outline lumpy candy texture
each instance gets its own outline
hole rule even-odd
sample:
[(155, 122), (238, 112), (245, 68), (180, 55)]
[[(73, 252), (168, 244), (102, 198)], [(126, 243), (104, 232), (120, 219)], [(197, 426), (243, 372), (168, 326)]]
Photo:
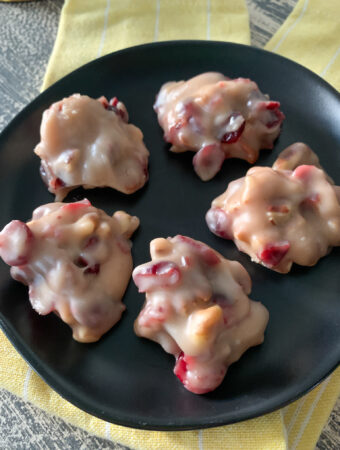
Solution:
[(79, 186), (86, 188), (105, 187), (110, 187), (127, 194), (131, 194), (142, 187), (148, 179), (148, 159), (149, 153), (143, 142), (143, 135), (140, 129), (128, 123), (128, 113), (123, 103), (114, 98), (108, 102), (104, 96), (97, 100), (84, 95), (75, 94), (71, 96), (53, 104), (44, 112), (41, 127), (41, 140), (34, 151), (41, 159), (40, 172), (50, 192), (56, 195), (56, 200), (63, 200), (69, 191)]
[(76, 203), (54, 203), (41, 206), (35, 210), (31, 221), (27, 223), (16, 220), (9, 223), (0, 233), (0, 256), (11, 268), (11, 276), (29, 287), (29, 298), (33, 308), (40, 314), (45, 315), (53, 311), (72, 328), (74, 339), (80, 342), (95, 342), (118, 321), (125, 308), (121, 301), (132, 272), (131, 241), (128, 239), (139, 225), (139, 220), (121, 211), (116, 212), (112, 217), (92, 206), (87, 199)]
[(278, 272), (285, 273), (289, 272), (293, 263), (305, 266), (312, 266), (334, 246), (340, 246), (340, 192), (321, 167), (318, 158), (306, 144), (295, 143), (281, 153), (272, 167), (254, 167), (248, 171), (245, 177), (231, 182), (225, 192), (214, 200), (206, 216), (208, 226), (213, 233), (225, 239), (232, 239), (240, 250), (251, 256), (252, 260)]
[(154, 108), (158, 116), (159, 125), (163, 128), (165, 140), (172, 144), (171, 151), (176, 152), (192, 151), (197, 152), (193, 159), (194, 169), (203, 182), (213, 178), (220, 169), (224, 160), (228, 158), (237, 158), (244, 159), (250, 163), (254, 163), (258, 157), (260, 149), (272, 149), (274, 140), (278, 137), (284, 116), (280, 109), (280, 103), (276, 101), (271, 101), (268, 96), (261, 93), (256, 83), (248, 79), (240, 78), (232, 80), (219, 73), (210, 72), (199, 75), (187, 81), (169, 82), (162, 86), (155, 103)]
[(138, 336), (148, 338), (160, 344), (166, 352), (173, 354), (176, 359), (174, 372), (187, 390), (197, 394), (202, 394), (214, 390), (223, 380), (229, 365), (238, 360), (249, 347), (262, 343), (269, 313), (263, 305), (248, 298), (251, 288), (251, 280), (246, 270), (238, 262), (225, 259), (218, 253), (203, 243), (184, 236), (179, 235), (168, 239), (158, 238), (149, 243), (152, 261), (133, 269), (133, 279), (140, 292), (146, 293), (146, 301), (135, 323), (135, 331)]

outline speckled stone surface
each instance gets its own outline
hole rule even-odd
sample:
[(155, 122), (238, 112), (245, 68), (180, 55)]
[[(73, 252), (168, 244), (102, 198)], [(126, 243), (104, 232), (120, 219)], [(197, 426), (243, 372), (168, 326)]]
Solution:
[[(49, 56), (51, 52), (57, 31), (59, 16), (64, 0), (36, 0), (35, 2), (11, 3), (0, 3), (0, 131), (28, 103), (38, 95)], [(126, 448), (111, 441), (99, 438), (66, 423), (62, 419), (51, 416), (30, 404), (0, 388), (0, 449), (30, 449), (34, 450), (57, 449), (87, 449), (91, 450), (122, 449)], [(263, 47), (294, 7), (296, 0), (246, 0), (249, 9), (252, 45)], [(338, 401), (320, 438), (317, 446), (317, 450), (338, 450), (340, 446), (340, 401)]]

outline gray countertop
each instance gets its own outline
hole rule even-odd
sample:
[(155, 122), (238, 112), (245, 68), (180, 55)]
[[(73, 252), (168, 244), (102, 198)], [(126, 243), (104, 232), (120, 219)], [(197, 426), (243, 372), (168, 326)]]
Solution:
[[(48, 59), (52, 49), (57, 31), (59, 16), (64, 0), (36, 0), (35, 2), (21, 3), (0, 3), (0, 131), (28, 103), (38, 95)], [(82, 430), (65, 423), (62, 419), (51, 416), (30, 404), (0, 388), (0, 449), (101, 449), (121, 449), (126, 448), (109, 441), (93, 436)], [(246, 0), (249, 7), (252, 45), (262, 47), (275, 32), (293, 8), (297, 0)], [(340, 448), (340, 401), (338, 401), (324, 429), (317, 445), (318, 450), (333, 450)]]

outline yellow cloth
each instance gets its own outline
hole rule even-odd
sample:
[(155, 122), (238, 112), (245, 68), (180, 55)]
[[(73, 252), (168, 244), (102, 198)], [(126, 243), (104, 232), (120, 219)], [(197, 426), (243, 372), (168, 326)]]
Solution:
[[(155, 432), (134, 430), (107, 423), (81, 411), (63, 399), (44, 383), (36, 373), (32, 371), (0, 331), (0, 386), (34, 403), (52, 414), (57, 414), (66, 420), (91, 432), (137, 449), (198, 449), (211, 450), (226, 449), (267, 450), (286, 449), (308, 450), (313, 448), (340, 392), (340, 368), (310, 393), (282, 410), (246, 422), (212, 429), (182, 432)], [(43, 86), (45, 88), (64, 75), (83, 64), (106, 53), (137, 44), (158, 40), (194, 38), (201, 39), (224, 40), (249, 44), (250, 40), (247, 10), (243, 1), (227, 0), (118, 0), (66, 0), (62, 13), (57, 39), (48, 67)], [(340, 3), (336, 0), (328, 0), (326, 9), (322, 0), (300, 0), (293, 12), (265, 48), (296, 60), (322, 75), (338, 89), (340, 88), (339, 69), (339, 31)]]
[(265, 49), (275, 52), (292, 59), (300, 63), (324, 78), (338, 90), (340, 90), (340, 0), (299, 0), (296, 6), (284, 24), (266, 45)]
[(68, 73), (87, 62), (113, 51), (147, 42), (177, 39), (196, 39), (227, 40), (250, 45), (250, 35), (248, 13), (243, 1), (223, 0), (123, 0), (66, 0), (59, 26), (59, 30), (53, 52), (48, 66), (43, 85), (44, 89)]

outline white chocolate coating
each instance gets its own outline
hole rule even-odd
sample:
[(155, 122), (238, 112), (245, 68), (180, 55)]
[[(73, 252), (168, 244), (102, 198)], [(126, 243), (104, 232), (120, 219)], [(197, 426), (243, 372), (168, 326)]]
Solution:
[(29, 298), (33, 308), (40, 314), (45, 315), (53, 311), (72, 328), (74, 339), (80, 342), (95, 342), (118, 321), (125, 308), (121, 301), (130, 278), (132, 269), (131, 243), (128, 239), (139, 225), (139, 220), (121, 211), (117, 212), (111, 217), (104, 212), (92, 206), (88, 200), (73, 203), (52, 203), (41, 206), (35, 210), (31, 221), (26, 224), (19, 221), (12, 221), (0, 232), (0, 255), (6, 263), (12, 266), (11, 273), (13, 278), (29, 286)]
[(233, 239), (239, 250), (249, 254), (252, 260), (278, 272), (285, 273), (289, 272), (293, 263), (305, 266), (313, 266), (335, 246), (340, 246), (340, 219), (339, 188), (333, 185), (329, 177), (320, 167), (318, 158), (306, 144), (296, 143), (284, 150), (272, 167), (253, 167), (247, 172), (246, 176), (230, 183), (225, 193), (215, 199), (206, 217), (208, 226), (213, 233), (226, 239)]
[(143, 142), (143, 135), (140, 129), (128, 123), (128, 116), (125, 106), (115, 98), (108, 102), (104, 96), (97, 100), (84, 95), (75, 94), (71, 96), (53, 104), (44, 112), (41, 127), (41, 140), (34, 151), (41, 159), (41, 174), (50, 192), (56, 195), (56, 200), (61, 201), (69, 191), (79, 186), (86, 188), (105, 187), (110, 187), (127, 194), (131, 194), (142, 187), (148, 179), (148, 159), (149, 153)]
[(219, 73), (209, 72), (197, 76), (187, 81), (169, 82), (163, 85), (157, 97), (154, 108), (158, 116), (159, 125), (163, 128), (165, 140), (172, 144), (171, 151), (176, 152), (192, 151), (197, 152), (193, 160), (194, 169), (203, 182), (213, 178), (220, 169), (224, 160), (228, 158), (237, 158), (244, 159), (253, 164), (258, 159), (259, 149), (272, 149), (274, 140), (278, 137), (284, 116), (279, 109), (280, 104), (260, 92), (256, 83), (248, 79), (240, 78), (231, 80)]
[(229, 261), (206, 245), (187, 237), (179, 235), (168, 239), (159, 238), (150, 242), (152, 262), (136, 267), (133, 272), (133, 278), (140, 292), (146, 292), (146, 302), (135, 323), (135, 331), (138, 336), (145, 337), (159, 343), (166, 352), (173, 354), (177, 358), (174, 372), (189, 391), (200, 394), (214, 390), (223, 380), (229, 365), (238, 360), (249, 347), (262, 343), (269, 315), (265, 307), (260, 303), (252, 301), (248, 298), (251, 288), (251, 280), (245, 269), (237, 261)]

